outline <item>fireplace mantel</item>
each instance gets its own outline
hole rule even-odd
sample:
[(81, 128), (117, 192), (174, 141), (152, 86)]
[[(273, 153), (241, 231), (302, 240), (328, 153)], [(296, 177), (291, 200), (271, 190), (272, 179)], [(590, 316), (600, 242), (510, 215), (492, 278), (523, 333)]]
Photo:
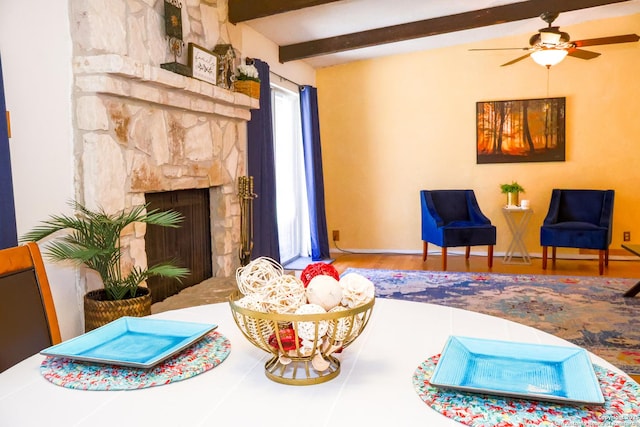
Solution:
[(250, 120), (250, 109), (259, 109), (259, 101), (244, 94), (229, 91), (206, 82), (174, 73), (152, 65), (143, 63), (129, 57), (113, 54), (75, 57), (73, 64), (76, 89), (83, 93), (101, 94), (127, 98), (203, 114), (213, 114), (235, 119)]

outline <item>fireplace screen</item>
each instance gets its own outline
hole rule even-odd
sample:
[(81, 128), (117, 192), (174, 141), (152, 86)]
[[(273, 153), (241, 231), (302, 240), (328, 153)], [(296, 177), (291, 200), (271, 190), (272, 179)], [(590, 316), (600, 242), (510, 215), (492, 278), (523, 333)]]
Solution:
[(163, 227), (148, 225), (145, 237), (145, 245), (149, 265), (173, 259), (179, 266), (190, 268), (191, 274), (180, 282), (174, 279), (155, 277), (150, 278), (147, 283), (150, 289), (153, 304), (179, 292), (183, 289), (201, 282), (212, 277), (212, 240), (210, 214), (210, 189), (200, 189), (153, 193), (146, 193), (146, 199), (150, 209), (167, 210), (171, 209), (181, 213), (185, 218), (180, 228)]

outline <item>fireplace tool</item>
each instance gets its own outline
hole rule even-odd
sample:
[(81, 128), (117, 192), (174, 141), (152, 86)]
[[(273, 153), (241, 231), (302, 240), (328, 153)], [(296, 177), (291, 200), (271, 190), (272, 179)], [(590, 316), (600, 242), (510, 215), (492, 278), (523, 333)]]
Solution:
[(245, 266), (249, 263), (253, 246), (253, 199), (258, 196), (253, 192), (254, 186), (252, 176), (240, 176), (238, 179), (238, 195), (240, 206), (240, 240), (239, 257), (241, 265)]

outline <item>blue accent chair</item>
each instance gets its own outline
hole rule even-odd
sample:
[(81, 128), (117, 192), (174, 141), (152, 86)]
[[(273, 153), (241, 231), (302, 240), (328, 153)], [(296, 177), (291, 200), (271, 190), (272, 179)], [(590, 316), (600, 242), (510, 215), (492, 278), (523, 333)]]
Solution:
[(599, 275), (603, 274), (604, 266), (608, 264), (609, 246), (612, 239), (612, 228), (614, 197), (614, 190), (589, 190), (553, 189), (550, 202), (549, 210), (540, 230), (540, 243), (542, 247), (542, 268), (547, 269), (547, 248), (552, 246), (552, 261), (555, 265), (557, 247), (592, 249), (599, 250)]
[(419, 193), (421, 197), (422, 221), (423, 261), (427, 260), (428, 243), (442, 247), (442, 269), (447, 270), (447, 247), (466, 246), (465, 258), (469, 258), (471, 246), (488, 245), (488, 265), (490, 269), (493, 264), (493, 249), (496, 242), (496, 227), (492, 225), (490, 220), (482, 213), (479, 207), (473, 190), (423, 190)]

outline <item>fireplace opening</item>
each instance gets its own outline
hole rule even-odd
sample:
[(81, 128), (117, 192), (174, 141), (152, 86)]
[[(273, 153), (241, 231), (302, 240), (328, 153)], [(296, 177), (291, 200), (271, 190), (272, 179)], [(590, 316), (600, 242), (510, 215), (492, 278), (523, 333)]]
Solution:
[(191, 272), (189, 276), (181, 280), (153, 277), (146, 282), (151, 291), (152, 303), (158, 302), (178, 293), (185, 288), (192, 286), (212, 277), (213, 266), (212, 241), (210, 211), (210, 190), (209, 188), (152, 193), (147, 193), (145, 197), (150, 209), (167, 210), (171, 209), (180, 213), (185, 217), (179, 228), (164, 227), (148, 225), (145, 237), (145, 247), (148, 265), (152, 265), (170, 260), (183, 267), (189, 268)]

